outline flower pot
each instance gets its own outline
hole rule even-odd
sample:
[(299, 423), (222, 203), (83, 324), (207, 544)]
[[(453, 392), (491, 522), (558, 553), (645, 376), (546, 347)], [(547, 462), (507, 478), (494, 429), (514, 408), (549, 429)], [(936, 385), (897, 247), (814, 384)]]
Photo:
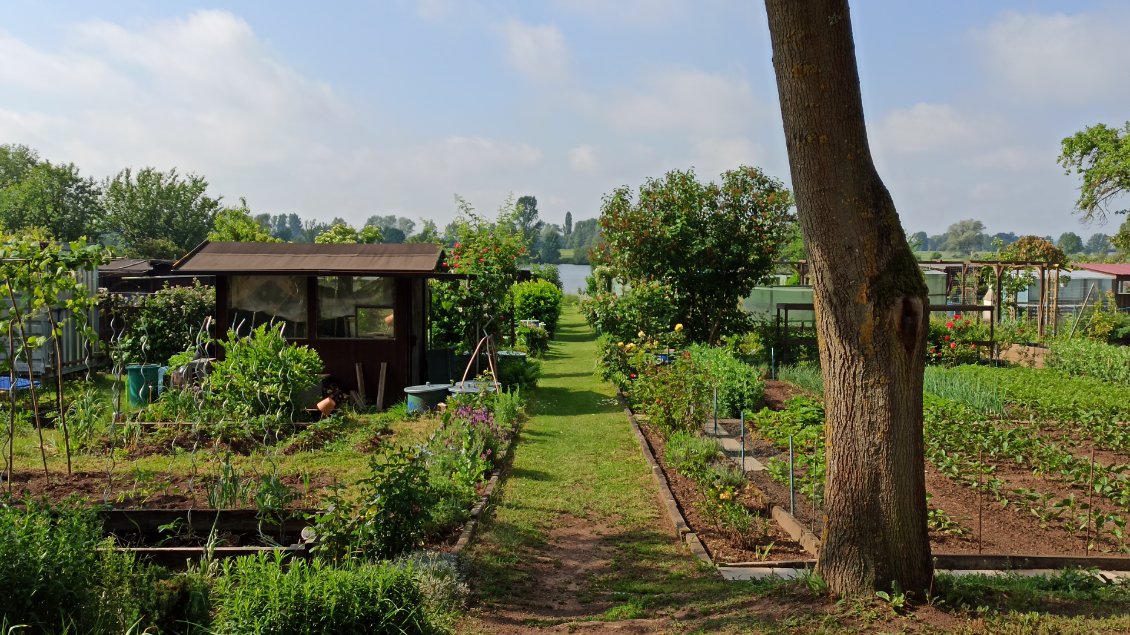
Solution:
[(323, 417), (328, 416), (333, 412), (336, 406), (334, 399), (330, 397), (327, 397), (318, 402), (317, 408)]

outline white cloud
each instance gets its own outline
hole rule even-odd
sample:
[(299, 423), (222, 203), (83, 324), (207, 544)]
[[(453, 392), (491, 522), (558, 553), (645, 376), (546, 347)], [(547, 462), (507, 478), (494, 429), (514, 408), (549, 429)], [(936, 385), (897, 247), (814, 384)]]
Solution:
[(1130, 26), (1130, 14), (1113, 12), (1108, 14), (1048, 15), (1009, 13), (987, 28), (973, 33), (974, 40), (979, 46), (994, 80), (1010, 90), (1018, 91), (1021, 97), (1059, 103), (1088, 103), (1100, 98), (1130, 96), (1130, 86), (1125, 80), (1130, 74), (1130, 47), (1123, 45)]
[(871, 135), (877, 150), (903, 154), (915, 154), (936, 152), (947, 148), (964, 147), (981, 139), (986, 130), (969, 116), (962, 113), (950, 105), (918, 103), (908, 109), (893, 110), (879, 120)]
[(452, 194), (459, 191), (487, 209), (503, 198), (512, 176), (540, 163), (542, 150), (522, 141), (499, 140), (472, 133), (391, 141), (372, 130), (389, 124), (362, 117), (327, 84), (305, 76), (289, 66), (242, 19), (222, 11), (200, 11), (183, 18), (125, 26), (98, 20), (71, 27), (64, 40), (39, 50), (13, 37), (0, 35), (0, 94), (12, 95), (0, 110), (0, 140), (31, 145), (50, 160), (75, 162), (85, 174), (97, 177), (112, 175), (125, 166), (151, 166), (201, 174), (229, 201), (244, 194), (256, 211), (290, 212), (323, 219), (338, 215), (357, 223), (380, 209), (441, 220), (453, 213)]
[(745, 137), (728, 137), (724, 138), (706, 138), (694, 143), (694, 165), (700, 179), (714, 180), (722, 173), (742, 165), (755, 166), (763, 166), (769, 159), (763, 146)]
[(688, 8), (688, 3), (683, 0), (555, 0), (554, 5), (558, 10), (577, 14), (599, 23), (612, 22), (634, 26), (666, 25), (681, 17)]
[(511, 18), (501, 25), (500, 29), (506, 41), (509, 61), (514, 68), (531, 79), (548, 82), (566, 80), (570, 75), (571, 54), (564, 35), (556, 26), (528, 24)]
[(596, 150), (593, 146), (586, 144), (582, 144), (570, 149), (567, 154), (569, 165), (576, 171), (589, 174), (597, 172), (600, 168), (600, 162), (596, 154)]
[(689, 68), (672, 68), (650, 73), (633, 89), (620, 90), (605, 99), (581, 98), (577, 103), (592, 114), (603, 118), (612, 126), (623, 129), (673, 131), (703, 135), (733, 134), (748, 130), (754, 122), (767, 111), (756, 98), (748, 81), (741, 78)]

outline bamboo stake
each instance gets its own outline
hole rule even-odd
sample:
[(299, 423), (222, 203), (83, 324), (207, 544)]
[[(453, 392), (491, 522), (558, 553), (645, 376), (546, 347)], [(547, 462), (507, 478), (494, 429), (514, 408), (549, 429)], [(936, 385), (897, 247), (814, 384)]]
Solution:
[(16, 377), (15, 366), (12, 362), (14, 358), (13, 323), (9, 319), (8, 324), (8, 354), (7, 358), (9, 362), (9, 388), (8, 392), (9, 402), (9, 425), (7, 467), (7, 482), (8, 494), (12, 493), (12, 478), (14, 471), (14, 439), (15, 417), (15, 389)]
[(983, 528), (982, 524), (983, 516), (982, 510), (983, 506), (983, 476), (984, 472), (983, 455), (983, 449), (979, 449), (978, 458), (978, 554), (982, 554), (982, 544)]
[(68, 475), (72, 474), (72, 458), (68, 426), (65, 415), (63, 393), (62, 354), (59, 341), (60, 330), (49, 306), (46, 311), (51, 329), (54, 346), (55, 356), (56, 396), (56, 401), (59, 421), (64, 433), (64, 441)]
[(1088, 497), (1087, 520), (1085, 546), (1085, 554), (1089, 556), (1093, 505), (1094, 483), (1095, 451), (1094, 443), (1092, 440), (1092, 445), (1090, 461), (1090, 471), (1088, 483)]

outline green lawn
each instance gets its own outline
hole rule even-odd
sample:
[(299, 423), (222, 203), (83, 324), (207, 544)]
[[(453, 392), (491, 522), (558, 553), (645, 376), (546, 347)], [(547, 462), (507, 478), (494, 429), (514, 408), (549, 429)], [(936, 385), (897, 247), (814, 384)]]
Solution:
[[(1046, 588), (1028, 592), (1014, 584), (1000, 589), (963, 586), (961, 599), (990, 606), (980, 612), (959, 610), (957, 606), (925, 607), (907, 616), (896, 616), (888, 605), (873, 599), (836, 601), (813, 593), (805, 583), (789, 582), (732, 583), (723, 581), (711, 571), (702, 569), (674, 537), (660, 513), (656, 487), (611, 386), (594, 377), (595, 338), (572, 305), (562, 317), (558, 333), (544, 364), (544, 377), (531, 402), (532, 417), (523, 428), (512, 465), (478, 536), (466, 556), (477, 603), (460, 632), (492, 632), (517, 620), (531, 631), (564, 623), (630, 620), (631, 632), (772, 632), (788, 633), (879, 632), (1038, 632), (1130, 632), (1130, 591), (1104, 589), (1054, 602), (1065, 615), (1094, 613), (1117, 616), (1105, 619), (1028, 614), (1048, 604)], [(563, 559), (561, 553), (601, 553), (602, 565), (589, 567)], [(576, 535), (577, 527), (593, 526), (600, 534)], [(562, 616), (561, 605), (576, 609)]]

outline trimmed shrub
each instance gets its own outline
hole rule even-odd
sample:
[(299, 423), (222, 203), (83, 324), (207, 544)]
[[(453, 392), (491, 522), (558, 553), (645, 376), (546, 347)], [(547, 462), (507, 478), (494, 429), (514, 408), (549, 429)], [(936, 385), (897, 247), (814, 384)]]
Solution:
[(730, 350), (726, 349), (697, 344), (689, 348), (691, 357), (704, 372), (708, 386), (717, 389), (719, 417), (737, 418), (743, 410), (759, 409), (764, 391), (764, 386), (760, 376), (760, 370), (736, 358)]
[(560, 288), (552, 282), (542, 279), (537, 279), (516, 284), (511, 287), (511, 294), (514, 314), (517, 319), (524, 319), (537, 320), (544, 323), (551, 337), (555, 331), (560, 313), (563, 294)]
[(284, 562), (282, 557), (246, 556), (224, 564), (225, 573), (218, 586), (220, 602), (213, 631), (219, 635), (254, 633), (268, 633), (277, 635), (330, 633), (430, 633), (435, 631), (428, 622), (423, 605), (423, 599), (410, 566), (350, 563), (333, 566), (321, 560)]
[(642, 410), (648, 417), (648, 421), (665, 437), (677, 431), (696, 432), (705, 421), (710, 394), (704, 374), (689, 354), (683, 354), (665, 364), (640, 364), (638, 375), (630, 388), (635, 411)]

